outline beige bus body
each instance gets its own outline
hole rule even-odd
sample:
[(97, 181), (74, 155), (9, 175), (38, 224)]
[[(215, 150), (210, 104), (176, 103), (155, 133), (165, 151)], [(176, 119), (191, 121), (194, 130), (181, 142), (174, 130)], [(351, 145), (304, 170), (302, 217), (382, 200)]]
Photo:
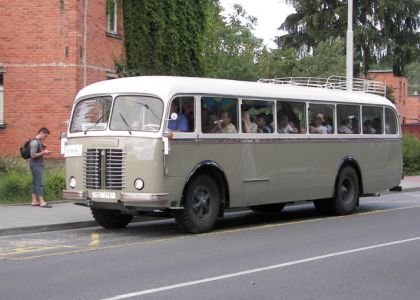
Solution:
[[(210, 134), (201, 132), (201, 122), (197, 121), (194, 132), (174, 132), (172, 139), (168, 138), (167, 124), (170, 117), (169, 107), (172, 100), (177, 97), (195, 97), (195, 119), (201, 120), (200, 99), (204, 96), (237, 98), (240, 104), (243, 99), (274, 101), (293, 101), (305, 103), (347, 104), (364, 105), (390, 108), (395, 112), (393, 104), (383, 97), (364, 93), (288, 86), (261, 83), (211, 79), (172, 77), (133, 77), (96, 83), (82, 89), (76, 97), (75, 106), (80, 100), (101, 96), (138, 95), (152, 97), (163, 102), (163, 112), (160, 129), (156, 132), (129, 132), (125, 130), (114, 131), (107, 128), (101, 131), (68, 132), (66, 148), (78, 147), (78, 153), (66, 154), (66, 189), (63, 193), (64, 197), (94, 208), (118, 210), (124, 213), (152, 210), (183, 209), (183, 201), (188, 184), (196, 174), (206, 174), (213, 177), (219, 188), (223, 207), (229, 208), (330, 198), (334, 196), (337, 176), (344, 165), (351, 165), (358, 174), (360, 195), (375, 194), (399, 185), (402, 175), (402, 155), (400, 126), (395, 134), (355, 134), (351, 135), (327, 134), (277, 134), (226, 133)], [(87, 188), (87, 152), (94, 150), (100, 171), (98, 176), (104, 176), (108, 165), (101, 157), (112, 157), (113, 150), (117, 151), (119, 178), (121, 186), (117, 189), (107, 188), (104, 183), (94, 188)], [(141, 190), (136, 189), (134, 182), (140, 178), (144, 184)], [(70, 178), (74, 178), (73, 186), (69, 186)]]

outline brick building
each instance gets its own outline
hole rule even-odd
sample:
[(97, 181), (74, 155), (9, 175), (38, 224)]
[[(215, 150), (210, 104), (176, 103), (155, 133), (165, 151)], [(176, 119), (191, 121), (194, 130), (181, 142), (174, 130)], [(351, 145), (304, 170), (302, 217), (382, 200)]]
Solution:
[(56, 157), (60, 157), (60, 147), (59, 134), (66, 131), (66, 120), (69, 120), (72, 103), (77, 92), (86, 85), (98, 81), (116, 77), (115, 65), (123, 59), (124, 53), (122, 6), (122, 0), (55, 0), (51, 1), (39, 0), (29, 1), (0, 1), (0, 9), (2, 16), (0, 23), (0, 155), (18, 155), (18, 150), (23, 141), (33, 136), (40, 127), (45, 126), (52, 132), (46, 142)]
[(373, 80), (382, 81), (386, 83), (392, 89), (395, 100), (395, 104), (400, 115), (401, 120), (400, 120), (402, 124), (416, 124), (420, 123), (420, 95), (408, 95), (408, 78), (404, 76), (401, 77), (393, 75), (392, 70), (385, 70), (383, 71), (373, 71), (369, 72), (369, 78)]

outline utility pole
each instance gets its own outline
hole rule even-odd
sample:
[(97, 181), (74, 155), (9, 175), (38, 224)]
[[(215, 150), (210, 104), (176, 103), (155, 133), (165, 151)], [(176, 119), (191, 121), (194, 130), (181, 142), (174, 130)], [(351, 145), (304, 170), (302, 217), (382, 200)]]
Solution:
[(353, 87), (353, 0), (348, 0), (348, 22), (346, 48), (346, 83), (347, 89), (348, 91), (352, 91)]

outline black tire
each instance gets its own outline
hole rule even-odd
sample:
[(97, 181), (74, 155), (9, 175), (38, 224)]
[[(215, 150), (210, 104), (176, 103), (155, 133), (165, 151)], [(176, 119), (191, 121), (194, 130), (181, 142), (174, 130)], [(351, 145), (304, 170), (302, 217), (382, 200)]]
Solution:
[(348, 166), (343, 168), (340, 172), (336, 182), (335, 189), (335, 193), (334, 197), (330, 201), (331, 205), (330, 206), (331, 212), (337, 215), (344, 215), (352, 213), (356, 207), (358, 202), (360, 192), (359, 185), (358, 176), (355, 170), (352, 167)]
[(184, 209), (174, 211), (175, 220), (182, 231), (189, 233), (201, 233), (210, 231), (215, 225), (219, 212), (221, 201), (221, 195), (220, 190), (216, 182), (212, 177), (205, 175), (199, 175), (192, 179), (186, 190), (184, 201)]
[(92, 213), (95, 220), (98, 224), (105, 228), (111, 229), (122, 228), (126, 227), (130, 222), (133, 218), (133, 216), (132, 215), (124, 214), (117, 210), (113, 210), (99, 209), (91, 208)]
[(256, 212), (267, 213), (278, 213), (282, 211), (286, 204), (284, 203), (277, 203), (273, 204), (259, 205), (249, 207), (250, 209)]

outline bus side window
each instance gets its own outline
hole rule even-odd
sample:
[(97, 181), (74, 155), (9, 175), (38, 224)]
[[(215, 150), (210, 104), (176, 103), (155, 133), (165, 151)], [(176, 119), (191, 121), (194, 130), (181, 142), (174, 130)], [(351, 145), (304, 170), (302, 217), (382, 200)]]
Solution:
[(171, 103), (169, 117), (172, 113), (176, 113), (178, 115), (176, 120), (168, 120), (168, 127), (171, 131), (180, 132), (191, 132), (195, 131), (194, 97), (178, 97), (173, 99)]
[(383, 132), (383, 108), (381, 107), (367, 106), (363, 106), (362, 109), (363, 132), (365, 134), (382, 134)]
[(337, 130), (339, 134), (360, 134), (360, 105), (343, 105), (339, 104), (337, 107), (337, 124), (338, 130)]
[(334, 133), (334, 105), (322, 104), (317, 104), (309, 103), (309, 114), (310, 126), (309, 131), (313, 134), (330, 134)]
[(255, 100), (243, 100), (241, 108), (241, 115), (242, 133), (274, 133), (273, 107), (273, 102), (269, 101)]
[(306, 134), (306, 104), (298, 102), (293, 102), (277, 101), (277, 129), (278, 133), (283, 134)]
[(237, 133), (238, 127), (238, 123), (237, 108), (238, 100), (233, 98), (209, 97), (202, 97), (201, 100), (202, 133)]
[(385, 111), (385, 133), (388, 134), (396, 134), (398, 133), (397, 128), (397, 121), (396, 116), (393, 110), (389, 108), (386, 108)]

